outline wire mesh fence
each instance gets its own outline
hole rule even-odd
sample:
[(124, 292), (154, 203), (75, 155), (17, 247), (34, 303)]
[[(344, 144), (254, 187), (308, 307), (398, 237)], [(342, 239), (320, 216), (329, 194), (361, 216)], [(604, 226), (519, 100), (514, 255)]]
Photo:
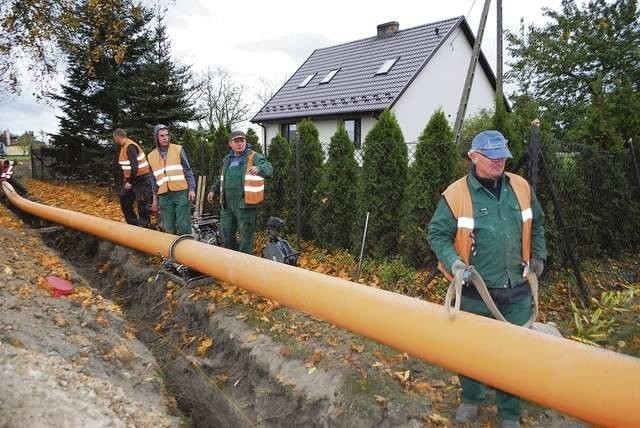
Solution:
[[(565, 246), (572, 249), (578, 257), (589, 257), (614, 256), (624, 251), (636, 251), (640, 249), (640, 182), (637, 160), (632, 151), (633, 145), (616, 150), (603, 151), (587, 145), (571, 145), (556, 141), (544, 143), (545, 174), (551, 179), (547, 182), (540, 180), (537, 192), (547, 215), (547, 238), (552, 255), (562, 263), (566, 258)], [(111, 147), (80, 147), (76, 150), (66, 147), (41, 147), (32, 149), (32, 174), (34, 178), (85, 181), (112, 186), (120, 174), (115, 157), (115, 149)], [(409, 165), (414, 162), (417, 144), (410, 142), (406, 144)], [(295, 182), (296, 170), (292, 164), (291, 191), (286, 193), (293, 199), (297, 198)], [(363, 150), (359, 149), (353, 154), (359, 166), (363, 164)], [(192, 153), (192, 164), (205, 164), (196, 154)], [(551, 190), (556, 191), (558, 206), (551, 204)], [(327, 161), (329, 144), (323, 142), (322, 147)], [(558, 221), (561, 215), (564, 219), (562, 227)], [(289, 218), (296, 219), (295, 210)]]
[(87, 147), (80, 145), (75, 148), (67, 146), (61, 147), (52, 147), (48, 146), (32, 147), (31, 152), (31, 165), (33, 178), (49, 180), (80, 181), (85, 181), (103, 185), (110, 185), (119, 172), (113, 148), (108, 146), (99, 146)]
[[(550, 220), (548, 228), (549, 239), (557, 256), (561, 257), (561, 253), (557, 248), (561, 240), (568, 240), (567, 244), (580, 258), (589, 257), (615, 256), (624, 251), (637, 251), (640, 247), (640, 182), (637, 174), (638, 166), (633, 154), (633, 146), (605, 151), (587, 145), (567, 144), (554, 141), (545, 145), (545, 173), (551, 179), (542, 185), (538, 192)], [(559, 207), (552, 207), (549, 200), (552, 189), (556, 193)], [(560, 215), (564, 217), (564, 222), (557, 221)]]
[[(409, 166), (413, 163), (415, 159), (415, 155), (417, 147), (417, 142), (413, 141), (414, 142), (406, 142), (407, 150), (408, 160)], [(354, 156), (359, 166), (363, 166), (364, 156), (364, 152), (363, 148), (356, 148), (354, 151)], [(328, 158), (329, 154), (329, 150), (330, 142), (321, 142), (322, 149), (324, 154), (325, 162)]]

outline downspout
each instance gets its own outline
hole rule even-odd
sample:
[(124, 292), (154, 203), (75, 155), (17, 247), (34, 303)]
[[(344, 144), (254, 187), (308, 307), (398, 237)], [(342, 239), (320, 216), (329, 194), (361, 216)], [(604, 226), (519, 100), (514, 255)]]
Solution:
[(470, 377), (544, 406), (550, 407), (590, 423), (603, 426), (634, 427), (640, 419), (640, 359), (534, 331), (461, 311), (452, 319), (443, 306), (402, 295), (191, 240), (176, 241), (176, 236), (33, 202), (20, 197), (9, 183), (3, 182), (2, 189), (12, 204), (26, 212), (124, 246), (151, 254), (167, 256), (171, 245), (175, 243), (173, 255), (176, 261), (216, 278), (273, 300), (457, 373)]
[(266, 127), (262, 122), (258, 122), (258, 125), (262, 128), (263, 132), (263, 145), (264, 153), (265, 157), (266, 157), (268, 153), (267, 144)]

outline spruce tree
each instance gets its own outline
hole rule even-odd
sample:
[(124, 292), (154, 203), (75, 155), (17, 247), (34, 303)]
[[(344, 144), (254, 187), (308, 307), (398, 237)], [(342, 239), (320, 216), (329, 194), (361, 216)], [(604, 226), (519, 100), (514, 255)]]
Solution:
[(415, 159), (409, 170), (409, 180), (403, 206), (403, 212), (401, 226), (402, 233), (401, 246), (401, 254), (406, 261), (417, 267), (423, 266), (432, 258), (426, 239), (426, 228), (434, 212), (441, 193), (460, 173), (460, 159), (453, 132), (442, 110), (438, 110), (432, 116), (420, 137), (416, 150)]
[(357, 210), (357, 197), (359, 173), (359, 168), (354, 156), (354, 147), (345, 128), (341, 125), (331, 139), (329, 149), (329, 155), (319, 187), (318, 193), (319, 207), (313, 224), (315, 235), (320, 243), (328, 247), (338, 247), (348, 249), (352, 248), (352, 236)]
[(493, 129), (501, 132), (505, 138), (509, 141), (509, 148), (513, 156), (513, 162), (517, 162), (521, 157), (523, 153), (523, 144), (515, 131), (512, 122), (512, 114), (507, 112), (503, 100), (498, 100), (496, 97), (495, 104), (495, 109), (493, 117)]
[(119, 126), (125, 128), (148, 148), (153, 148), (153, 127), (157, 124), (164, 124), (170, 128), (172, 139), (176, 142), (182, 138), (183, 131), (182, 124), (195, 119), (195, 114), (189, 94), (191, 89), (192, 75), (189, 67), (180, 65), (173, 61), (171, 57), (171, 45), (166, 34), (166, 27), (163, 16), (159, 15), (156, 19), (156, 24), (152, 31), (142, 63), (139, 67), (129, 70), (118, 83), (125, 86), (121, 91), (126, 94), (123, 101), (123, 106), (127, 114), (122, 116)]
[(260, 143), (259, 137), (255, 131), (254, 132), (253, 128), (249, 127), (247, 130), (246, 135), (246, 139), (248, 144), (250, 144), (253, 150), (258, 153), (263, 154), (262, 146)]
[[(111, 133), (126, 113), (124, 106), (127, 97), (126, 86), (121, 83), (124, 75), (134, 73), (140, 67), (148, 38), (148, 32), (145, 27), (152, 15), (147, 9), (135, 5), (129, 0), (114, 1), (110, 8), (98, 10), (85, 2), (79, 3), (76, 10), (77, 19), (84, 24), (59, 42), (67, 60), (67, 82), (61, 86), (61, 92), (49, 96), (60, 105), (63, 115), (58, 117), (60, 121), (60, 132), (51, 136), (53, 144), (64, 149), (59, 160), (77, 170), (84, 161), (97, 160), (103, 164), (92, 166), (93, 170), (107, 171), (116, 150), (112, 145), (106, 154), (103, 143), (111, 140)], [(121, 28), (114, 36), (110, 30), (116, 21)], [(87, 68), (87, 58), (91, 54), (91, 66)], [(127, 49), (110, 49), (115, 44)], [(112, 174), (116, 175), (119, 171), (114, 167)], [(95, 152), (87, 157), (87, 152)]]
[(407, 182), (407, 168), (408, 160), (407, 149), (401, 129), (394, 115), (389, 110), (385, 110), (379, 117), (378, 121), (371, 131), (367, 134), (364, 145), (362, 190), (360, 197), (363, 215), (369, 211), (369, 225), (367, 235), (367, 252), (375, 257), (389, 257), (397, 254), (400, 236), (399, 225), (400, 220), (399, 209), (401, 207)]
[(300, 141), (300, 162), (301, 186), (301, 211), (300, 215), (301, 221), (301, 234), (303, 239), (313, 239), (313, 232), (312, 223), (314, 219), (314, 213), (318, 207), (317, 188), (320, 182), (322, 175), (322, 166), (324, 158), (324, 154), (319, 139), (319, 134), (317, 129), (313, 122), (309, 119), (303, 119), (298, 126), (298, 130)]
[(269, 147), (269, 160), (273, 167), (273, 176), (265, 181), (265, 200), (261, 209), (261, 217), (260, 225), (264, 225), (264, 220), (270, 216), (276, 216), (281, 218), (286, 222), (289, 229), (292, 229), (293, 209), (295, 198), (294, 194), (292, 168), (292, 159), (293, 155), (291, 145), (285, 138), (279, 134), (271, 140)]

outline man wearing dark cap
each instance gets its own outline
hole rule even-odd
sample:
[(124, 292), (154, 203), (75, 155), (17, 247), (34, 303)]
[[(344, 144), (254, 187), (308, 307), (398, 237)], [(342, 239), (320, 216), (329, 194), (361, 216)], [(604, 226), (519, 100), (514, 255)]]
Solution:
[[(506, 159), (513, 157), (507, 146), (508, 142), (500, 132), (491, 130), (479, 133), (473, 140), (468, 155), (472, 163), (470, 173), (452, 184), (445, 190), (429, 225), (427, 239), (439, 262), (439, 267), (449, 280), (460, 270), (473, 266), (485, 282), (490, 294), (499, 310), (509, 322), (519, 325), (525, 324), (532, 315), (532, 294), (526, 277), (530, 270), (539, 276), (542, 272), (547, 253), (544, 235), (544, 215), (534, 193), (525, 179), (517, 175), (505, 172)], [(456, 420), (461, 423), (470, 423), (477, 417), (479, 408), (485, 397), (485, 386), (476, 381), (460, 375), (462, 388), (461, 403), (456, 412)], [(503, 391), (496, 391), (496, 401), (503, 428), (520, 427), (521, 403), (519, 398)], [(460, 309), (484, 316), (493, 317), (473, 285), (464, 284)]]
[[(260, 154), (252, 150), (246, 139), (246, 134), (242, 131), (236, 130), (231, 133), (229, 139), (230, 152), (224, 157), (218, 183), (212, 186), (208, 195), (208, 200), (212, 201), (217, 188), (220, 194), (221, 214), (221, 224), (224, 243), (227, 248), (240, 251), (252, 255), (256, 228), (256, 216), (257, 208), (264, 198), (264, 178), (271, 177), (273, 170), (272, 165)], [(236, 232), (239, 232), (240, 241), (239, 246), (236, 239)]]

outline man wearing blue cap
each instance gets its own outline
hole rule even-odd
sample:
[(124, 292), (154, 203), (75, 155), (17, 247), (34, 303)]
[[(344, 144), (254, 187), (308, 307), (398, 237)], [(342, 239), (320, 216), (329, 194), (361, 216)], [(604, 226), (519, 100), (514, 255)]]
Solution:
[[(452, 184), (444, 191), (429, 226), (427, 239), (439, 262), (439, 267), (449, 280), (460, 270), (473, 266), (485, 282), (490, 294), (499, 310), (509, 322), (519, 325), (525, 324), (532, 315), (532, 295), (526, 276), (530, 270), (538, 275), (542, 273), (547, 253), (544, 235), (544, 215), (535, 195), (526, 180), (517, 175), (505, 172), (506, 159), (513, 157), (507, 146), (508, 142), (500, 132), (492, 130), (479, 133), (473, 140), (468, 155), (472, 164), (470, 173)], [(456, 412), (456, 421), (463, 423), (471, 422), (477, 417), (479, 408), (485, 397), (485, 386), (470, 378), (460, 376), (462, 388), (461, 403)], [(496, 401), (503, 428), (520, 427), (521, 403), (519, 398), (502, 391), (496, 391)], [(463, 287), (460, 309), (487, 317), (493, 317), (476, 289), (472, 285)]]

